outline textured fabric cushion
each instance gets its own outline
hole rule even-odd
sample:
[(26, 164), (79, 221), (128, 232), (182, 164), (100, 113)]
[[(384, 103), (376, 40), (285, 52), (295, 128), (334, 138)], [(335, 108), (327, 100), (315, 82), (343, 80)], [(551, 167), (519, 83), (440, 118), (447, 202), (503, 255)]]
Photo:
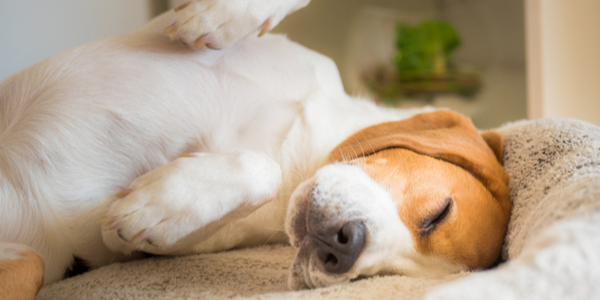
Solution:
[(288, 292), (286, 285), (287, 275), (295, 251), (287, 246), (269, 246), (211, 254), (180, 257), (158, 257), (121, 264), (114, 264), (44, 287), (36, 299), (201, 299), (220, 298), (299, 299), (365, 299), (487, 299), (592, 299), (600, 294), (600, 228), (600, 128), (585, 122), (568, 119), (548, 119), (513, 123), (498, 129), (505, 139), (504, 166), (510, 177), (509, 187), (513, 210), (503, 254), (507, 262), (492, 270), (458, 274), (439, 279), (418, 279), (399, 276), (378, 277), (360, 280), (347, 284), (309, 291)]
[(509, 261), (495, 269), (483, 272), (475, 272), (463, 279), (440, 287), (428, 295), (426, 299), (595, 299), (600, 297), (600, 210), (600, 127), (584, 122), (570, 119), (526, 121), (507, 125), (499, 129), (505, 140), (505, 154), (504, 165), (510, 177), (509, 187), (513, 208), (502, 257)]

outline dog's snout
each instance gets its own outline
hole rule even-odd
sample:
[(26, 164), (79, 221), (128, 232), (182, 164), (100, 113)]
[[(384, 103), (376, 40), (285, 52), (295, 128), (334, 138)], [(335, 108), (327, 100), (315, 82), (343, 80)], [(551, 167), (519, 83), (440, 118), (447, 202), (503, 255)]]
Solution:
[(318, 245), (317, 254), (319, 258), (323, 263), (326, 272), (337, 274), (348, 272), (356, 262), (366, 243), (366, 229), (364, 223), (360, 221), (351, 221), (346, 223), (341, 227), (335, 227), (330, 229), (323, 235), (316, 237)]

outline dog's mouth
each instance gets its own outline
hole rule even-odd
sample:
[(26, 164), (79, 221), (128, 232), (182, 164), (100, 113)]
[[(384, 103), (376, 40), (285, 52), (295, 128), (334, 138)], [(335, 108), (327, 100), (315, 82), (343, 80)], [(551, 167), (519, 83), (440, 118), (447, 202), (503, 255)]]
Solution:
[(333, 265), (341, 263), (337, 257), (333, 255), (326, 255), (324, 258), (320, 251), (320, 244), (319, 240), (310, 234), (307, 234), (303, 240), (299, 244), (297, 248), (298, 251), (291, 267), (290, 274), (288, 280), (288, 285), (291, 290), (295, 290), (319, 288), (342, 283), (349, 282), (358, 276), (353, 269), (347, 272), (336, 274), (327, 271), (327, 266), (333, 264)]
[(311, 289), (349, 282), (359, 277), (358, 272), (354, 268), (347, 272), (338, 274), (329, 273), (325, 267), (333, 261), (335, 265), (340, 263), (335, 256), (331, 256), (324, 259), (320, 257), (318, 249), (319, 245), (314, 238), (305, 238), (298, 249), (298, 252), (293, 262), (288, 280), (288, 285), (291, 290)]
[(346, 214), (336, 207), (335, 203), (331, 205), (324, 205), (313, 198), (315, 186), (314, 181), (310, 180), (299, 186), (292, 195), (286, 223), (286, 230), (292, 244), (298, 251), (291, 268), (288, 284), (290, 289), (295, 290), (323, 287), (350, 281), (359, 276), (355, 263), (363, 251), (368, 239), (368, 231), (361, 220), (353, 217), (351, 222)]

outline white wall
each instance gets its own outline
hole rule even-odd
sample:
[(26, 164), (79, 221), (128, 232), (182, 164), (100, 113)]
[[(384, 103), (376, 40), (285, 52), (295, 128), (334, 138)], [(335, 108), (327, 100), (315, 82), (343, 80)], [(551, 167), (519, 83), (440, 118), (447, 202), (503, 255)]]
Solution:
[(0, 80), (29, 66), (56, 54), (82, 44), (114, 35), (128, 33), (148, 22), (150, 15), (150, 6), (148, 0), (0, 0)]
[(528, 92), (529, 118), (554, 117), (572, 117), (582, 119), (600, 126), (600, 0), (571, 0), (567, 1), (551, 0), (526, 0), (527, 28)]

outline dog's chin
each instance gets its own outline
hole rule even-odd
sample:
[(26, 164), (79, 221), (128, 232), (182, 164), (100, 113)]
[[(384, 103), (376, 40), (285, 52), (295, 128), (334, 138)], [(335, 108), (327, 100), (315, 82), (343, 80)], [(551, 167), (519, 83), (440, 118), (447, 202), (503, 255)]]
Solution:
[(304, 239), (301, 243), (291, 268), (288, 280), (288, 286), (290, 290), (297, 290), (318, 288), (348, 282), (352, 279), (351, 273), (337, 274), (329, 274), (324, 271), (324, 266), (317, 256), (315, 250), (317, 246), (316, 242), (309, 237)]
[(313, 180), (311, 179), (300, 184), (295, 190), (290, 197), (290, 201), (286, 217), (285, 229), (290, 241), (291, 245), (296, 248), (300, 248), (300, 243), (304, 240), (307, 234), (307, 219), (309, 200), (309, 196), (313, 188)]
[(290, 290), (300, 290), (315, 287), (310, 278), (310, 270), (309, 266), (311, 259), (312, 250), (307, 243), (310, 239), (307, 239), (307, 217), (309, 201), (309, 194), (311, 193), (313, 186), (312, 180), (308, 180), (298, 186), (291, 196), (286, 221), (286, 232), (289, 238), (291, 245), (296, 248), (298, 252), (294, 260), (290, 270), (290, 274), (288, 280), (288, 286)]

